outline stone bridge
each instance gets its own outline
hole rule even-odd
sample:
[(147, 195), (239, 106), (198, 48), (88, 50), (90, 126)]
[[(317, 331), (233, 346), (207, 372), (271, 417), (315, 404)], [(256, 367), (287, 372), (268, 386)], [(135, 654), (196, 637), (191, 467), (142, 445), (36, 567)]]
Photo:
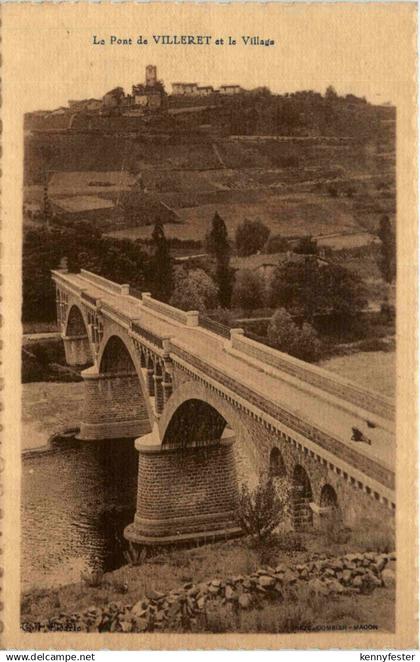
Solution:
[(128, 285), (119, 285), (82, 269), (81, 273), (53, 272), (57, 295), (57, 313), (69, 365), (89, 366), (82, 371), (86, 391), (79, 436), (83, 441), (134, 438), (139, 457), (137, 507), (134, 522), (126, 528), (126, 537), (134, 542), (148, 544), (234, 535), (240, 532), (237, 515), (238, 484), (255, 482), (260, 472), (269, 472), (277, 482), (288, 485), (290, 525), (296, 528), (322, 526), (332, 515), (352, 527), (359, 519), (392, 520), (395, 507), (394, 462), (394, 411), (392, 402), (340, 377), (247, 338), (241, 329), (228, 330), (201, 317), (196, 311), (185, 312), (153, 299), (149, 293), (133, 296)]

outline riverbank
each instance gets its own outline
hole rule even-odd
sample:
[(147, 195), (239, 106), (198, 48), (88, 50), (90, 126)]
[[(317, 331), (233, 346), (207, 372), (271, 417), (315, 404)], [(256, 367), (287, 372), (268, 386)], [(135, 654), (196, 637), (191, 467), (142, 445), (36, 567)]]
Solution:
[[(153, 616), (159, 609), (149, 605), (163, 600), (170, 593), (177, 599), (189, 590), (201, 611), (203, 602), (198, 603), (196, 587), (209, 598), (220, 598), (216, 604), (211, 600), (212, 613), (206, 612), (206, 622), (181, 623), (181, 631), (189, 630), (218, 632), (231, 631), (281, 632), (337, 626), (360, 629), (370, 626), (374, 629), (392, 631), (394, 627), (395, 591), (395, 561), (386, 554), (349, 554), (349, 548), (315, 534), (287, 534), (258, 546), (249, 538), (206, 545), (198, 548), (162, 550), (138, 566), (126, 565), (103, 576), (98, 572), (85, 576), (85, 581), (60, 587), (54, 590), (33, 590), (24, 594), (22, 600), (22, 621), (28, 629), (31, 623), (48, 621), (58, 624), (72, 620), (84, 629), (97, 630), (102, 619), (109, 623), (103, 630), (110, 629), (109, 620), (115, 617), (119, 622), (114, 629), (121, 630), (120, 624), (136, 604), (136, 617), (148, 610)], [(243, 592), (248, 596), (242, 599), (243, 614), (239, 619), (233, 603)], [(371, 572), (372, 585), (362, 583), (357, 577), (363, 577)], [(198, 607), (194, 604), (187, 613), (191, 616)], [(142, 624), (137, 632), (148, 628)], [(168, 619), (168, 630), (174, 628)], [(283, 573), (278, 581), (278, 571)], [(353, 547), (362, 547), (353, 542)]]

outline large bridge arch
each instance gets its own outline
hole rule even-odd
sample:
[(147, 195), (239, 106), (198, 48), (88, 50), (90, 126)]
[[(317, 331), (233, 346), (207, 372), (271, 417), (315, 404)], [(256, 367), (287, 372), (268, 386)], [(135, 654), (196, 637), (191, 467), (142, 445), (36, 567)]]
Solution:
[(134, 522), (126, 531), (126, 536), (136, 543), (175, 542), (191, 538), (212, 539), (237, 535), (242, 531), (238, 523), (238, 490), (234, 451), (237, 435), (244, 431), (232, 408), (214, 393), (195, 382), (185, 382), (175, 388), (153, 433), (135, 442), (139, 453), (139, 470), (137, 507)]
[(179, 408), (189, 401), (196, 400), (206, 404), (214, 410), (226, 421), (226, 425), (231, 429), (234, 434), (237, 441), (241, 441), (248, 438), (248, 432), (233, 406), (215, 392), (203, 384), (193, 380), (184, 382), (175, 388), (174, 391), (168, 401), (164, 411), (159, 420), (159, 435), (162, 442), (167, 437), (168, 429), (173, 418)]
[(62, 336), (64, 344), (66, 358), (66, 362), (70, 365), (76, 365), (80, 366), (87, 365), (92, 365), (94, 362), (94, 355), (92, 349), (92, 341), (87, 318), (84, 309), (76, 303), (72, 303), (66, 310), (63, 326), (63, 332)]

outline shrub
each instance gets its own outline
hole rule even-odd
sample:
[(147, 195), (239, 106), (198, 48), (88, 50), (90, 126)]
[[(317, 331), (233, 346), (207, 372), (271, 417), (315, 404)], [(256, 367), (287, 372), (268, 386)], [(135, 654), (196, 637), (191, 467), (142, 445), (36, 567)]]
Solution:
[(259, 307), (260, 306), (264, 296), (264, 285), (261, 277), (256, 273), (250, 270), (245, 269), (238, 272), (234, 283), (232, 298), (232, 303), (233, 307), (240, 308), (248, 312)]
[(123, 552), (124, 557), (128, 564), (133, 566), (137, 566), (142, 565), (145, 561), (147, 557), (147, 548), (143, 546), (134, 545), (130, 540), (129, 544), (128, 549)]
[(202, 312), (216, 307), (218, 300), (218, 290), (216, 284), (204, 270), (200, 269), (188, 270), (182, 267), (175, 270), (174, 287), (174, 291), (170, 301), (171, 305), (184, 310), (197, 310)]
[(239, 512), (241, 523), (245, 531), (259, 540), (265, 540), (281, 522), (284, 518), (285, 512), (285, 500), (281, 499), (276, 489), (272, 479), (262, 476), (256, 488), (252, 492), (247, 485), (243, 485), (241, 491), (239, 505)]
[(273, 316), (270, 322), (267, 330), (267, 334), (270, 344), (282, 351), (305, 361), (316, 361), (319, 357), (321, 346), (314, 329), (309, 323), (304, 323), (301, 328), (294, 322), (292, 317), (284, 308), (280, 308)]
[(258, 219), (254, 221), (246, 219), (236, 228), (235, 242), (238, 253), (241, 256), (249, 256), (261, 250), (267, 241), (270, 231), (268, 227)]

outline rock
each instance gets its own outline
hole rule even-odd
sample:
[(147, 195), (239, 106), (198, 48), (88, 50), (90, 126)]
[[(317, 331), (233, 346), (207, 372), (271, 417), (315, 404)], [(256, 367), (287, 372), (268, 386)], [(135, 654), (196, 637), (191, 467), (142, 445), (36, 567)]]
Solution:
[(242, 586), (246, 589), (251, 589), (252, 585), (250, 580), (248, 579), (244, 579), (242, 583)]
[(335, 577), (335, 571), (331, 568), (326, 568), (324, 571), (323, 575), (327, 577)]
[(251, 605), (252, 601), (250, 595), (246, 593), (242, 593), (239, 597), (238, 601), (241, 608), (246, 609), (248, 609)]
[(146, 608), (145, 601), (141, 600), (138, 602), (132, 607), (131, 612), (134, 616), (140, 616), (144, 614), (145, 612), (145, 606)]
[(214, 595), (218, 594), (219, 592), (219, 588), (218, 586), (210, 585), (208, 588), (208, 592)]
[(206, 596), (202, 595), (197, 600), (197, 607), (201, 610), (203, 609), (205, 605), (207, 600)]
[(343, 562), (339, 559), (331, 559), (329, 565), (330, 567), (336, 571), (344, 569), (343, 568)]
[(340, 582), (335, 579), (333, 579), (328, 582), (328, 592), (331, 593), (335, 593), (340, 594), (344, 592), (344, 588)]
[(351, 583), (354, 588), (358, 588), (359, 589), (362, 587), (363, 583), (362, 576), (358, 575), (354, 577), (353, 578)]
[(152, 589), (147, 591), (146, 592), (146, 597), (150, 600), (154, 601), (158, 601), (164, 598), (165, 594)]
[(290, 570), (287, 571), (289, 572), (286, 572), (283, 578), (283, 582), (286, 584), (290, 584), (296, 582), (298, 578), (297, 575)]
[(281, 596), (283, 596), (283, 585), (278, 582), (277, 582), (274, 587), (274, 590)]
[(238, 596), (236, 591), (230, 586), (226, 586), (225, 591), (225, 598), (228, 600), (236, 600)]
[(234, 584), (241, 583), (244, 581), (244, 578), (241, 574), (240, 576), (236, 576), (232, 578), (232, 581)]
[(147, 619), (143, 618), (137, 618), (133, 620), (133, 631), (136, 632), (143, 632), (147, 629), (148, 625), (148, 623)]
[(386, 566), (388, 562), (385, 558), (378, 557), (375, 561), (375, 563), (371, 566), (376, 570), (378, 574), (383, 571), (383, 570)]
[(259, 586), (263, 587), (264, 588), (268, 588), (274, 586), (276, 582), (276, 580), (274, 577), (266, 575), (261, 575), (259, 578)]
[(342, 572), (342, 578), (343, 582), (347, 584), (350, 583), (352, 576), (352, 574), (350, 570), (346, 569)]
[(384, 585), (386, 586), (390, 586), (394, 584), (396, 579), (395, 574), (395, 572), (389, 568), (385, 568), (382, 572), (382, 580)]
[(180, 612), (181, 608), (181, 604), (178, 602), (176, 602), (171, 605), (168, 611), (168, 618), (173, 618)]
[(284, 564), (280, 564), (275, 568), (275, 572), (278, 573), (284, 573), (288, 571), (288, 566)]
[(198, 594), (200, 590), (198, 586), (192, 586), (187, 592), (187, 596), (192, 597), (196, 596)]
[(324, 583), (319, 579), (318, 578), (314, 578), (308, 582), (308, 586), (311, 593), (315, 594), (326, 595), (328, 594), (328, 590)]

